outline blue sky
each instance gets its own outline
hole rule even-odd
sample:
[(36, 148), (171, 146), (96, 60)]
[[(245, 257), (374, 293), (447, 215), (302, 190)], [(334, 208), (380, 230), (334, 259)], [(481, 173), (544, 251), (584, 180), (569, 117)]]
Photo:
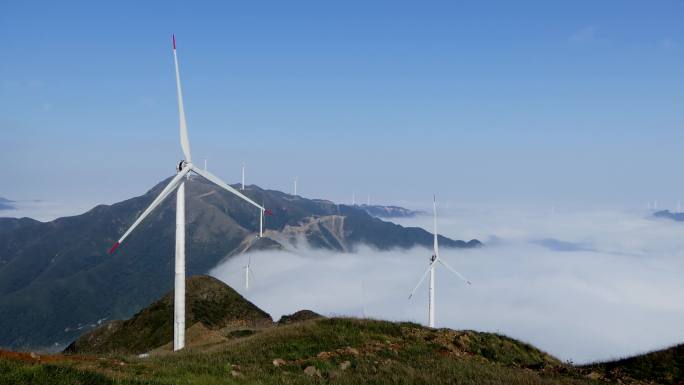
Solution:
[(231, 182), (238, 182), (242, 160), (248, 164), (248, 183), (290, 191), (292, 176), (299, 175), (301, 195), (349, 201), (354, 191), (361, 200), (370, 193), (374, 202), (429, 201), (433, 192), (454, 202), (524, 202), (644, 205), (655, 198), (664, 204), (684, 200), (684, 179), (679, 176), (684, 138), (684, 33), (682, 1), (471, 2), (303, 2), (165, 2), (154, 5), (141, 2), (24, 2), (3, 2), (0, 6), (0, 130), (0, 160), (8, 168), (0, 186), (0, 197), (112, 203), (139, 194), (172, 173), (180, 154), (170, 35), (176, 33), (193, 157), (198, 164), (208, 156), (210, 169)]

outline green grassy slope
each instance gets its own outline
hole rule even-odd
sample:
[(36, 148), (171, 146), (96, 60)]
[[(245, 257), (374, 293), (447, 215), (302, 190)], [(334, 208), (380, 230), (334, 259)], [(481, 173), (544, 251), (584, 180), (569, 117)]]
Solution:
[[(136, 354), (143, 353), (163, 345), (173, 340), (173, 313), (174, 297), (172, 291), (126, 321), (116, 321), (103, 326), (83, 335), (66, 349), (71, 352), (86, 353), (123, 353)], [(244, 298), (226, 284), (210, 276), (197, 276), (186, 279), (186, 322), (189, 327), (198, 322), (208, 329), (220, 329), (232, 324), (242, 326), (253, 327), (261, 325), (270, 326), (273, 321), (269, 315)]]
[(676, 346), (665, 349), (636, 356), (603, 363), (598, 363), (585, 366), (586, 369), (599, 373), (605, 378), (611, 380), (627, 377), (638, 380), (649, 381), (653, 381), (662, 384), (669, 384), (673, 385), (684, 384), (684, 343)]
[[(528, 345), (499, 335), (444, 329), (428, 329), (415, 324), (341, 318), (311, 320), (262, 330), (208, 349), (188, 349), (180, 353), (160, 355), (142, 359), (134, 356), (106, 356), (87, 359), (65, 356), (45, 364), (0, 361), (0, 383), (67, 384), (75, 383), (116, 384), (134, 383), (147, 384), (298, 384), (320, 383), (341, 384), (583, 384), (596, 383), (585, 378), (581, 372)], [(11, 378), (32, 378), (32, 382), (12, 382)]]

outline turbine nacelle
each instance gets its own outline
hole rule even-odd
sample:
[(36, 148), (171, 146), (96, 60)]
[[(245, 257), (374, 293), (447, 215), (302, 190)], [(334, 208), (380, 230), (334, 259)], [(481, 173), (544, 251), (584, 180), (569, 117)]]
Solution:
[(178, 164), (176, 168), (176, 171), (179, 172), (184, 171), (182, 170), (188, 167), (192, 167), (192, 163), (189, 162), (185, 160), (181, 160)]

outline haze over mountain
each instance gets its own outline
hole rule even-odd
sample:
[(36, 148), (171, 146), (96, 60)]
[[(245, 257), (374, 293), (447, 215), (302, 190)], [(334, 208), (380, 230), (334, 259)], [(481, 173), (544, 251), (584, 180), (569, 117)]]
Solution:
[(670, 219), (679, 222), (683, 222), (684, 220), (684, 213), (680, 212), (676, 212), (668, 210), (660, 210), (662, 211), (657, 211), (653, 213), (654, 217)]
[(15, 202), (14, 201), (1, 197), (0, 198), (0, 210), (11, 210), (15, 208), (13, 204)]
[(392, 218), (413, 217), (423, 213), (422, 211), (412, 210), (401, 207), (395, 206), (371, 205), (363, 204), (359, 206), (371, 215), (381, 218)]
[[(67, 343), (99, 322), (128, 317), (168, 290), (172, 285), (174, 245), (175, 199), (167, 199), (112, 256), (106, 253), (111, 245), (160, 191), (166, 180), (143, 195), (110, 206), (100, 205), (81, 215), (61, 218), (45, 223), (26, 218), (0, 218), (0, 314), (0, 346), (19, 347), (46, 347)], [(248, 185), (244, 193), (272, 210), (273, 215), (265, 218), (265, 238), (257, 240), (259, 221), (258, 211), (229, 193), (220, 190), (200, 178), (192, 178), (187, 185), (188, 276), (206, 273), (224, 259), (248, 250), (282, 248), (304, 243), (312, 247), (346, 252), (364, 244), (380, 250), (431, 245), (432, 235), (423, 229), (404, 227), (374, 218), (358, 207), (338, 205), (326, 200), (313, 200)], [(440, 237), (442, 247), (473, 247), (481, 245), (477, 240), (466, 242)]]

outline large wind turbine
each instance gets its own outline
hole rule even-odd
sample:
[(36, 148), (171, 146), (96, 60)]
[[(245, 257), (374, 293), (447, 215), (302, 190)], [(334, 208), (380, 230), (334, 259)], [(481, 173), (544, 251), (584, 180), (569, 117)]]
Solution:
[(470, 285), (472, 283), (439, 257), (437, 226), (437, 219), (436, 200), (433, 196), (434, 229), (433, 254), (430, 259), (430, 263), (428, 268), (422, 276), (418, 283), (409, 296), (410, 300), (429, 273), (429, 292), (428, 315), (428, 327), (434, 327), (435, 319), (435, 266), (438, 262), (465, 282)]
[(176, 191), (175, 274), (174, 299), (174, 351), (182, 349), (185, 343), (185, 184), (184, 180), (191, 171), (248, 202), (260, 210), (261, 217), (263, 217), (264, 208), (229, 185), (213, 174), (192, 164), (186, 121), (185, 117), (176, 48), (175, 36), (172, 36), (174, 60), (179, 112), (180, 139), (182, 151), (185, 158), (177, 166), (177, 174), (135, 221), (130, 227), (112, 247), (108, 253), (113, 253), (119, 246), (146, 217), (167, 197)]

